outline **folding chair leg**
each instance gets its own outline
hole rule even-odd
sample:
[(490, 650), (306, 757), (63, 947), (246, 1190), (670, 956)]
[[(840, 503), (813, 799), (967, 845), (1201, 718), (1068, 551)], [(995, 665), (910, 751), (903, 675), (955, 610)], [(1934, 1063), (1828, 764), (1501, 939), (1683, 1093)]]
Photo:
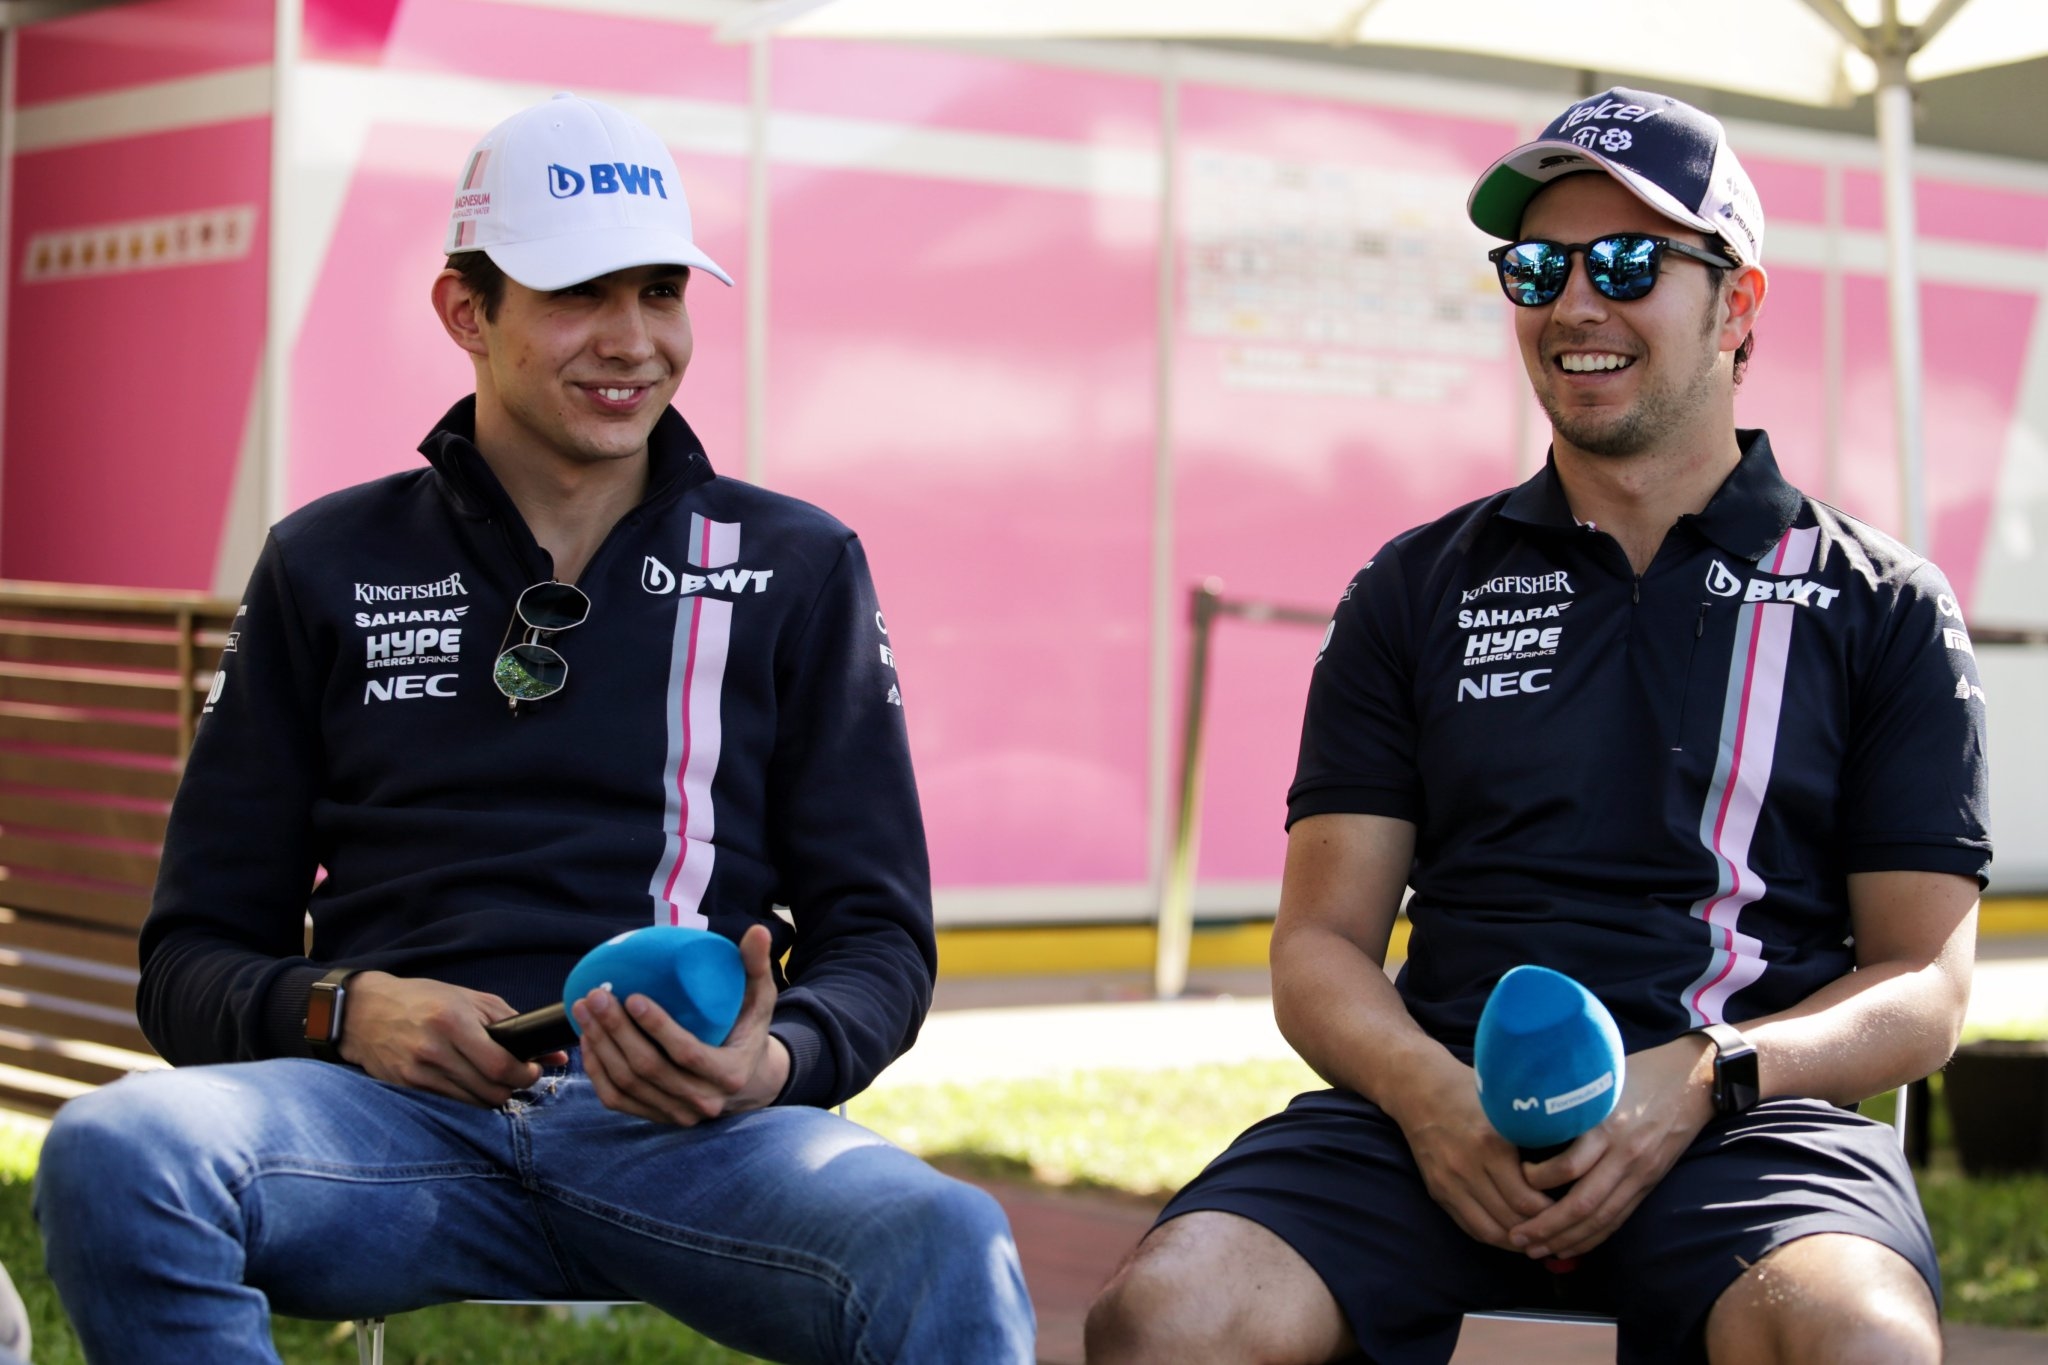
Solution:
[(378, 1318), (356, 1320), (354, 1324), (356, 1342), (360, 1365), (383, 1365), (385, 1318)]

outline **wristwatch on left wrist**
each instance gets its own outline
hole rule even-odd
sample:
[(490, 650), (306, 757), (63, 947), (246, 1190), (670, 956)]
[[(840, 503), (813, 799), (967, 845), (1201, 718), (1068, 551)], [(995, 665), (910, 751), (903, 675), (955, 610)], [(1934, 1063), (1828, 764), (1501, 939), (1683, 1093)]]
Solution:
[(346, 983), (362, 969), (340, 968), (329, 972), (313, 985), (309, 991), (305, 1023), (305, 1041), (313, 1056), (324, 1061), (339, 1063), (343, 1061), (339, 1051), (347, 994)]
[(1743, 1113), (1754, 1107), (1761, 1099), (1758, 1057), (1755, 1047), (1732, 1025), (1719, 1023), (1705, 1026), (1695, 1031), (1708, 1037), (1716, 1049), (1712, 1095), (1716, 1114), (1724, 1116)]

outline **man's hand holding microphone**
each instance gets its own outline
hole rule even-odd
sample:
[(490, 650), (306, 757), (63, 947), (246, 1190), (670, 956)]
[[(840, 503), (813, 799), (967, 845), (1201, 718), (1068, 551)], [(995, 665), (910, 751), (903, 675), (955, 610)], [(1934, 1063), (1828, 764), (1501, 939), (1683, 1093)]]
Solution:
[(502, 998), (441, 982), (364, 971), (350, 980), (348, 1012), (339, 1045), (342, 1057), (380, 1079), (491, 1107), (539, 1079), (540, 1066), (565, 1064), (568, 1048), (582, 1044), (585, 1068), (602, 1102), (613, 1109), (684, 1126), (766, 1105), (779, 1094), (789, 1072), (788, 1052), (768, 1031), (776, 994), (770, 963), (770, 934), (764, 926), (751, 927), (738, 946), (710, 931), (656, 925), (617, 936), (587, 953), (566, 978), (562, 1002), (514, 1017)]

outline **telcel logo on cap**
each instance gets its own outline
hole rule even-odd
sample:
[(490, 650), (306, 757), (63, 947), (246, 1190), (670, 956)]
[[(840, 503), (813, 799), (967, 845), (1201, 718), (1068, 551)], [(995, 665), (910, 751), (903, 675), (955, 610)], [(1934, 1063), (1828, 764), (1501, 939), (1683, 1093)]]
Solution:
[(1479, 179), (1467, 200), (1468, 217), (1485, 232), (1510, 241), (1517, 235), (1524, 210), (1539, 191), (1558, 177), (1592, 169), (1606, 173), (1660, 214), (1704, 234), (1717, 234), (1744, 264), (1760, 263), (1765, 219), (1753, 185), (1727, 141), (1725, 129), (1713, 116), (1671, 97), (1652, 92), (1616, 87), (1568, 107), (1534, 140), (1498, 159)]

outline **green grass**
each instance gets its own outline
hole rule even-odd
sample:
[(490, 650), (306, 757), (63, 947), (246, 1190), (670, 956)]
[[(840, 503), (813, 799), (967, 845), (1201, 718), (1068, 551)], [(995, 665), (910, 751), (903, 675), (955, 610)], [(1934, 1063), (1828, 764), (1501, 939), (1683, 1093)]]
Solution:
[(1282, 1108), (1296, 1093), (1323, 1085), (1304, 1063), (1291, 1059), (1162, 1071), (1088, 1071), (1049, 1080), (1022, 1080), (878, 1089), (854, 1101), (850, 1112), (857, 1121), (931, 1160), (953, 1168), (1024, 1177), (1049, 1184), (1104, 1188), (1161, 1199), (1186, 1183), (1249, 1124)]
[[(450, 1305), (393, 1318), (387, 1327), (386, 1360), (394, 1365), (586, 1365), (597, 1360), (613, 1365), (743, 1365), (755, 1358), (715, 1346), (652, 1308), (627, 1306), (581, 1322), (557, 1316), (547, 1308)], [(41, 1247), (31, 1216), (29, 1183), (11, 1172), (0, 1186), (0, 1264), (7, 1266), (30, 1312), (34, 1365), (83, 1365), (84, 1357), (43, 1267)], [(350, 1325), (275, 1318), (272, 1336), (285, 1365), (356, 1365), (358, 1358)]]
[(1937, 1248), (1944, 1282), (1947, 1314), (1952, 1320), (2001, 1327), (2048, 1328), (2048, 1175), (1971, 1180), (1937, 1165), (1935, 1170), (1921, 1175), (1920, 1187)]
[[(579, 1322), (548, 1308), (456, 1304), (403, 1315), (387, 1325), (386, 1358), (390, 1365), (586, 1365), (747, 1365), (756, 1358), (716, 1346), (650, 1307), (622, 1307)], [(43, 1265), (42, 1250), (31, 1209), (31, 1183), (40, 1143), (40, 1131), (0, 1119), (0, 1259), (17, 1285), (30, 1314), (34, 1365), (83, 1365), (83, 1355)], [(356, 1365), (358, 1358), (351, 1325), (276, 1318), (272, 1335), (285, 1365)]]
[[(1207, 1066), (1160, 1072), (1081, 1072), (1054, 1079), (878, 1089), (853, 1103), (855, 1119), (950, 1169), (1160, 1199), (1190, 1179), (1243, 1128), (1319, 1082), (1299, 1061)], [(1940, 1254), (1950, 1319), (2003, 1327), (2048, 1328), (2048, 1176), (1972, 1180), (1956, 1173), (1937, 1109), (1935, 1167), (1921, 1178), (1921, 1192)], [(736, 1365), (751, 1359), (710, 1344), (650, 1309), (619, 1309), (591, 1321), (558, 1320), (544, 1310), (453, 1305), (392, 1320), (387, 1357), (396, 1365), (462, 1365), (517, 1361), (524, 1365), (582, 1365), (589, 1361)], [(46, 1275), (28, 1201), (39, 1135), (0, 1122), (0, 1255), (31, 1309), (36, 1365), (76, 1365), (83, 1360)], [(353, 1365), (356, 1353), (347, 1326), (277, 1319), (275, 1337), (287, 1365)]]

